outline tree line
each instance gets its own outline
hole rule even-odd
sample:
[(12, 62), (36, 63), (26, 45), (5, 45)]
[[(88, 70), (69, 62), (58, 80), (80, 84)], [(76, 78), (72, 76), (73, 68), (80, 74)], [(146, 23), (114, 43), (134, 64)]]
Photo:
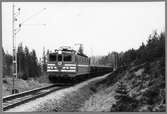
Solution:
[(135, 65), (136, 65), (153, 61), (159, 59), (162, 61), (160, 62), (164, 65), (162, 66), (166, 65), (162, 63), (165, 63), (165, 32), (161, 32), (159, 35), (155, 30), (149, 37), (145, 45), (143, 42), (139, 47), (139, 48), (135, 50), (134, 48), (130, 49), (124, 52), (119, 53), (117, 52), (109, 53), (108, 55), (101, 57), (102, 58), (98, 60), (98, 64), (99, 63), (103, 65), (112, 65), (114, 61), (112, 61), (112, 57), (114, 53), (116, 53), (118, 54), (117, 61), (118, 66), (122, 66), (127, 65), (129, 66), (134, 64)]
[[(26, 80), (27, 79), (30, 77), (39, 77), (41, 74), (41, 65), (37, 58), (36, 53), (34, 49), (31, 51), (29, 50), (27, 46), (23, 47), (22, 43), (20, 43), (17, 49), (17, 64), (18, 78), (21, 78)], [(13, 56), (7, 53), (6, 54), (2, 48), (3, 56), (3, 76), (9, 75), (7, 76), (12, 76), (12, 68), (13, 70), (12, 65), (13, 65), (12, 62), (13, 58), (12, 58)]]
[(125, 52), (122, 59), (122, 63), (124, 63), (128, 65), (132, 63), (130, 62), (134, 62), (134, 64), (142, 64), (140, 63), (150, 62), (160, 59), (165, 63), (165, 33), (163, 32), (159, 34), (156, 31), (152, 33), (149, 37), (149, 39), (148, 39), (146, 44), (142, 43), (140, 47), (137, 50), (131, 49)]

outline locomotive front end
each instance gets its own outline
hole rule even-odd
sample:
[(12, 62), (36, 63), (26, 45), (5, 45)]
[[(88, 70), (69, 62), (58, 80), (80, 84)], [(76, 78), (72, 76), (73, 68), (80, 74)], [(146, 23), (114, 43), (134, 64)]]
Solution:
[(65, 50), (67, 51), (61, 50), (59, 50), (53, 53), (49, 53), (48, 57), (47, 70), (48, 76), (50, 81), (53, 82), (70, 81), (71, 81), (74, 76), (76, 75), (76, 69), (77, 71), (75, 60), (74, 60), (75, 58), (74, 53), (73, 51)]

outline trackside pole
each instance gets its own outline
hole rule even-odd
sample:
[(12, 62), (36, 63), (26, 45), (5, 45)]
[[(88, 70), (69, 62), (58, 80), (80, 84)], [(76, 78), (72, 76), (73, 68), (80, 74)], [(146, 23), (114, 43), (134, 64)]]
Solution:
[(16, 45), (16, 39), (15, 34), (16, 36), (15, 30), (16, 32), (15, 27), (15, 21), (17, 21), (17, 19), (15, 17), (15, 7), (13, 2), (12, 11), (12, 30), (13, 44), (13, 79), (12, 90), (12, 94), (15, 94), (15, 78), (17, 78), (17, 60)]

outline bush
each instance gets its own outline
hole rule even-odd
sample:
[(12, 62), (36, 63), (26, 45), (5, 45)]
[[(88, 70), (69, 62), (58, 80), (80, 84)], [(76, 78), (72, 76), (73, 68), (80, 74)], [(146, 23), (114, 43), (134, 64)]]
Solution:
[(110, 110), (112, 112), (132, 112), (136, 110), (134, 109), (136, 109), (138, 105), (138, 101), (132, 97), (131, 98), (128, 94), (128, 90), (126, 86), (123, 82), (120, 82), (117, 89), (116, 90), (117, 95), (115, 97), (116, 101), (117, 99), (116, 104), (113, 105)]
[(28, 80), (28, 77), (26, 73), (24, 73), (21, 78), (24, 80)]
[(158, 88), (154, 87), (153, 88), (149, 88), (148, 90), (143, 93), (143, 99), (141, 99), (145, 101), (143, 102), (144, 104), (153, 105), (158, 102), (159, 102), (160, 98), (159, 100), (160, 96), (159, 97), (160, 93), (160, 90)]

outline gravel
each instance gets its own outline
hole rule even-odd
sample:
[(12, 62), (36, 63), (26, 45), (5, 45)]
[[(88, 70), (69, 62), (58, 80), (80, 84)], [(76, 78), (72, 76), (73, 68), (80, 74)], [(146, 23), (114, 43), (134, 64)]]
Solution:
[(92, 86), (97, 82), (107, 77), (110, 73), (103, 76), (92, 79), (79, 84), (72, 87), (71, 87), (61, 90), (54, 92), (48, 95), (37, 99), (24, 104), (11, 109), (6, 111), (7, 112), (54, 112), (52, 111), (58, 112), (62, 112), (60, 111), (66, 112), (79, 111), (78, 109), (83, 105), (85, 101), (89, 99), (94, 93), (91, 89), (91, 85)]

